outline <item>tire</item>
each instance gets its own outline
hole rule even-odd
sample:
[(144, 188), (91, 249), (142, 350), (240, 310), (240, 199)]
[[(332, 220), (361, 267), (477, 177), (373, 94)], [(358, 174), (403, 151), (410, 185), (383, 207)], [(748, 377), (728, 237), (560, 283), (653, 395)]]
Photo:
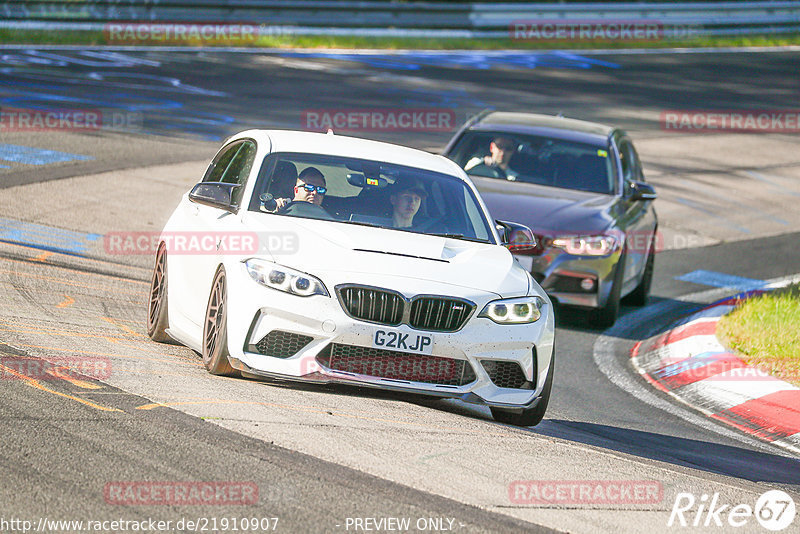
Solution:
[(633, 291), (624, 299), (626, 303), (637, 306), (643, 306), (647, 303), (653, 278), (655, 254), (652, 245), (646, 260), (646, 262), (642, 279)]
[(615, 323), (619, 314), (622, 283), (623, 285), (624, 268), (626, 255), (623, 251), (615, 267), (615, 272), (612, 289), (605, 306), (604, 306), (593, 311), (591, 317), (591, 322), (594, 326), (602, 328), (609, 328)]
[(156, 342), (170, 342), (171, 338), (166, 334), (166, 330), (169, 326), (168, 313), (167, 274), (166, 247), (162, 242), (157, 252), (151, 284), (147, 323), (147, 332), (149, 337)]
[(492, 407), (491, 412), (494, 419), (498, 422), (523, 427), (530, 427), (538, 425), (543, 419), (548, 406), (552, 387), (555, 364), (555, 344), (554, 344), (547, 376), (539, 402), (535, 407), (523, 410), (521, 413), (516, 413), (497, 408)]
[(226, 277), (224, 268), (220, 267), (215, 276), (209, 298), (204, 322), (202, 355), (204, 365), (210, 374), (225, 376), (238, 376), (239, 372), (231, 366), (228, 358), (229, 354), (227, 340), (227, 288)]

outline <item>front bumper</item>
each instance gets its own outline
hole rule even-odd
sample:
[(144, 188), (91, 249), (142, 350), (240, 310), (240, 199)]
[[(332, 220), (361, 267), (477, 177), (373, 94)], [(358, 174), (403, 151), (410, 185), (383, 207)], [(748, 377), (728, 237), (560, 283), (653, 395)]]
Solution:
[[(352, 318), (345, 313), (332, 288), (328, 287), (331, 297), (316, 296), (305, 298), (287, 294), (258, 285), (246, 275), (229, 277), (228, 336), (231, 365), (248, 375), (276, 379), (320, 383), (338, 383), (451, 398), (496, 407), (516, 409), (534, 406), (541, 394), (553, 354), (554, 320), (552, 306), (547, 299), (542, 309), (542, 316), (536, 323), (521, 325), (499, 325), (486, 318), (476, 317), (487, 301), (496, 299), (497, 295), (447, 295), (468, 299), (476, 303), (476, 310), (461, 329), (455, 332), (434, 332), (417, 330), (405, 324), (394, 327), (375, 324)], [(376, 329), (390, 330), (411, 336), (422, 334), (433, 338), (430, 359), (468, 366), (475, 377), (467, 383), (459, 384), (421, 381), (416, 371), (407, 377), (395, 373), (391, 376), (375, 376), (328, 367), (332, 347), (339, 346), (372, 349)], [(302, 340), (297, 351), (294, 346), (279, 358), (261, 353), (256, 347), (269, 333), (278, 331), (298, 335), (293, 338)], [(493, 363), (483, 364), (488, 360), (501, 362), (503, 367), (516, 362), (527, 383), (521, 388), (501, 387), (493, 382), (489, 372), (493, 370), (496, 381), (498, 376)], [(421, 293), (446, 294), (425, 288), (421, 291), (400, 291), (408, 298)], [(410, 359), (405, 352), (392, 351), (392, 355), (383, 355), (404, 362)], [(412, 360), (425, 367), (424, 356), (415, 355)]]

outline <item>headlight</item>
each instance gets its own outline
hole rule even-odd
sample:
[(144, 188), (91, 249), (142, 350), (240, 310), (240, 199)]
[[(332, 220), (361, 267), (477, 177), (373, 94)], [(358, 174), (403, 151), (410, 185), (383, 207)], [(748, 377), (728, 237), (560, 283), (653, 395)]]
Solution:
[(564, 250), (568, 253), (573, 255), (588, 256), (604, 256), (609, 254), (617, 249), (619, 242), (616, 237), (609, 235), (597, 235), (595, 236), (584, 236), (557, 238), (552, 241), (553, 246)]
[(313, 295), (330, 296), (323, 283), (317, 278), (305, 273), (264, 260), (250, 259), (244, 262), (250, 277), (257, 282), (268, 287), (295, 295), (306, 297)]
[(499, 324), (517, 324), (532, 323), (538, 320), (541, 316), (541, 309), (544, 303), (540, 297), (534, 296), (524, 297), (492, 301), (486, 305), (479, 315), (479, 317), (486, 317)]

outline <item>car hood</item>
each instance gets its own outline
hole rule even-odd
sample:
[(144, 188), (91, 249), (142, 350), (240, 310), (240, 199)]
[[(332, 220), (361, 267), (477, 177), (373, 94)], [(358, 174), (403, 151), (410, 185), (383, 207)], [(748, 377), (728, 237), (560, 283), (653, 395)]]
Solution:
[[(529, 276), (517, 263), (506, 248), (499, 246), (393, 230), (302, 218), (256, 213), (250, 213), (247, 222), (248, 228), (267, 236), (296, 236), (296, 246), (270, 246), (269, 253), (275, 262), (318, 276), (335, 272), (340, 279), (343, 274), (354, 283), (367, 283), (383, 276), (425, 281), (496, 294), (502, 297), (526, 295), (529, 289)], [(274, 243), (289, 242), (272, 238)]]
[(487, 207), (494, 218), (520, 223), (530, 227), (538, 235), (581, 235), (601, 233), (614, 225), (614, 221), (619, 217), (620, 201), (615, 196), (522, 183), (483, 178), (473, 177), (474, 182), (481, 193)]

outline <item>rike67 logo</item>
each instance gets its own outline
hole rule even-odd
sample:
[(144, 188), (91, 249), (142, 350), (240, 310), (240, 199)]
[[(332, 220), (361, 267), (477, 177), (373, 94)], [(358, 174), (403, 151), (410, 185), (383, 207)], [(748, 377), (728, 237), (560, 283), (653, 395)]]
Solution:
[(722, 527), (727, 529), (751, 526), (747, 531), (752, 531), (753, 517), (764, 528), (771, 531), (781, 531), (791, 525), (796, 515), (796, 508), (793, 499), (785, 492), (778, 490), (770, 490), (759, 496), (754, 506), (744, 503), (734, 505), (722, 502), (718, 492), (711, 495), (704, 494), (697, 498), (694, 494), (683, 492), (677, 494), (667, 525), (669, 527)]

